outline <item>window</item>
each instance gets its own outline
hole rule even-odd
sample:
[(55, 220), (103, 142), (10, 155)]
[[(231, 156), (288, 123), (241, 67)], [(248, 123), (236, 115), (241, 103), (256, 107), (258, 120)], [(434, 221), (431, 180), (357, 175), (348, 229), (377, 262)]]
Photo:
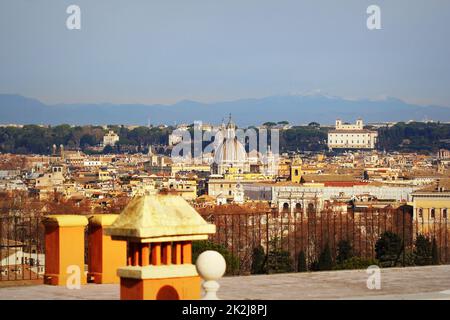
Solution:
[(443, 208), (445, 209), (442, 209), (442, 215), (444, 219), (447, 219), (447, 208)]
[(418, 216), (419, 218), (423, 218), (423, 210), (424, 209), (420, 208), (418, 210)]
[(430, 214), (431, 219), (434, 219), (435, 217), (435, 210), (436, 209), (432, 208), (431, 207)]

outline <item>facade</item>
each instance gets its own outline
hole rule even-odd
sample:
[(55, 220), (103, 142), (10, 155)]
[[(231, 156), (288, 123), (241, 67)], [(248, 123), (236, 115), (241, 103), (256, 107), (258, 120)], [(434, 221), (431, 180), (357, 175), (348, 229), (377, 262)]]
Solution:
[(233, 201), (235, 193), (236, 193), (239, 182), (238, 180), (213, 179), (208, 180), (208, 195), (213, 197), (216, 198), (225, 198), (229, 199), (230, 202)]
[(445, 160), (450, 159), (450, 150), (442, 149), (441, 148), (438, 152), (437, 157), (440, 160)]
[(363, 121), (360, 119), (357, 120), (355, 124), (351, 124), (343, 123), (339, 118), (336, 122), (335, 130), (329, 131), (328, 136), (328, 146), (330, 150), (335, 149), (374, 149), (376, 145), (378, 135), (377, 131), (373, 131), (364, 129)]
[(302, 162), (301, 158), (296, 158), (292, 160), (290, 174), (291, 181), (295, 183), (300, 183), (303, 174), (302, 169)]
[(188, 201), (192, 201), (196, 199), (197, 197), (197, 183), (195, 179), (174, 179), (172, 178), (168, 180), (168, 189), (172, 191), (176, 191), (177, 194), (181, 195), (184, 199)]
[(116, 133), (111, 130), (106, 134), (104, 135), (103, 140), (103, 146), (107, 146), (108, 145), (113, 146), (119, 141), (119, 137)]
[(284, 191), (279, 191), (277, 194), (277, 207), (280, 212), (301, 213), (316, 213), (320, 212), (323, 208), (323, 199), (321, 194), (316, 192), (306, 192)]
[(413, 202), (414, 214), (413, 216), (416, 223), (421, 229), (425, 233), (433, 229), (435, 223), (440, 223), (444, 221), (447, 221), (450, 208), (450, 190), (438, 185), (437, 187), (430, 187), (417, 191), (412, 194)]
[[(361, 198), (365, 196), (372, 196), (378, 199), (390, 199), (398, 201), (411, 201), (413, 192), (419, 189), (418, 187), (404, 186), (370, 185), (371, 184), (361, 185), (356, 184), (347, 186), (326, 186), (323, 184), (318, 184), (314, 186), (308, 186), (293, 184), (288, 185), (267, 183), (244, 184), (244, 192), (247, 199), (258, 201), (269, 201), (274, 204), (279, 205), (286, 198), (286, 194), (296, 195), (301, 194), (310, 195), (314, 195), (324, 201), (336, 199), (354, 199)], [(282, 198), (279, 198), (281, 194)]]
[(39, 189), (44, 190), (42, 189), (54, 190), (55, 188), (62, 187), (63, 183), (64, 183), (65, 179), (64, 175), (65, 173), (64, 167), (61, 165), (55, 165), (51, 167), (51, 172), (43, 174), (40, 175), (36, 180), (36, 188)]

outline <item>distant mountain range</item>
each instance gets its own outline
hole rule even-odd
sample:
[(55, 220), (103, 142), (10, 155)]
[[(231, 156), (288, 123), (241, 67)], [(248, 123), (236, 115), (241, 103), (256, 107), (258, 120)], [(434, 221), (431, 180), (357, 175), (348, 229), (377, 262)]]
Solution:
[(63, 123), (80, 125), (89, 124), (105, 124), (146, 125), (150, 119), (151, 124), (168, 124), (191, 123), (196, 120), (200, 120), (206, 123), (219, 123), (231, 113), (236, 123), (243, 126), (256, 125), (269, 121), (276, 122), (286, 120), (293, 124), (306, 124), (313, 121), (323, 124), (333, 124), (336, 118), (351, 122), (360, 116), (366, 123), (371, 122), (406, 121), (411, 120), (421, 121), (430, 120), (445, 122), (450, 121), (450, 108), (439, 106), (422, 106), (408, 103), (396, 98), (387, 98), (380, 100), (370, 100), (366, 99), (352, 100), (320, 94), (290, 95), (282, 95), (222, 102), (206, 103), (184, 100), (172, 105), (112, 104), (67, 104), (47, 105), (35, 99), (11, 94), (0, 94), (0, 124), (47, 124), (54, 125)]

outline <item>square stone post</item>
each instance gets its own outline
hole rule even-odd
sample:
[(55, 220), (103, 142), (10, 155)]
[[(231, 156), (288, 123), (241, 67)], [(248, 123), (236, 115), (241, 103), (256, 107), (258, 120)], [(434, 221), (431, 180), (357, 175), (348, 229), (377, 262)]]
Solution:
[(75, 283), (86, 284), (85, 265), (85, 227), (88, 223), (87, 217), (80, 215), (49, 215), (44, 218), (43, 223), (45, 227), (45, 266), (44, 283), (52, 285), (67, 285), (69, 276), (70, 282), (74, 281)]
[(215, 225), (209, 224), (181, 197), (173, 195), (159, 195), (139, 196), (132, 199), (114, 223), (104, 231), (115, 239), (127, 241), (130, 248), (127, 259), (128, 263), (117, 270), (120, 280), (120, 299), (125, 300), (173, 300), (182, 299), (189, 300), (200, 299), (201, 290), (200, 285), (201, 281), (195, 266), (192, 262), (192, 241), (199, 240), (206, 240), (209, 234), (215, 233)]
[(118, 215), (116, 214), (97, 214), (99, 215), (94, 215), (89, 218), (88, 235), (88, 281), (91, 281), (97, 284), (114, 283), (119, 283), (120, 279), (117, 275), (117, 269), (127, 263), (127, 245), (126, 241), (112, 240), (110, 236), (104, 234), (104, 228), (108, 227), (117, 219)]

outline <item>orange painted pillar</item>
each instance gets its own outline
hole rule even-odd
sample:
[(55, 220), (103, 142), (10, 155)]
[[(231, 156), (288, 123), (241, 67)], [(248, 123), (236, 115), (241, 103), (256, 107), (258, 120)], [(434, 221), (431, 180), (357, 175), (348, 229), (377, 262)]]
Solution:
[(163, 243), (162, 246), (162, 263), (166, 265), (171, 265), (172, 263), (172, 247), (171, 243)]
[(195, 266), (192, 262), (192, 240), (206, 240), (209, 234), (215, 233), (215, 225), (209, 224), (181, 197), (173, 195), (154, 195), (138, 196), (132, 199), (116, 220), (106, 231), (113, 239), (126, 240), (129, 248), (127, 265), (119, 268), (117, 272), (120, 278), (120, 299), (125, 300), (171, 300), (175, 299), (192, 300), (201, 298), (201, 280)]
[(152, 265), (161, 265), (161, 260), (162, 256), (161, 251), (161, 243), (152, 243), (151, 245), (151, 249)]
[(148, 266), (150, 263), (150, 245), (147, 243), (142, 243), (141, 246), (141, 262), (142, 260), (141, 266)]
[(182, 242), (182, 263), (185, 264), (191, 264), (192, 262), (192, 243), (189, 241), (186, 241)]
[(174, 252), (174, 260), (173, 258), (174, 264), (181, 264), (182, 262), (182, 256), (181, 243), (179, 242), (174, 242), (175, 249)]
[(110, 236), (104, 234), (104, 228), (108, 227), (117, 219), (118, 215), (112, 214), (97, 214), (99, 215), (94, 215), (89, 218), (88, 235), (88, 280), (98, 284), (113, 283), (119, 283), (120, 279), (117, 275), (117, 269), (127, 263), (127, 245), (126, 241), (112, 240)]
[(44, 283), (51, 285), (68, 285), (68, 280), (72, 283), (72, 281), (78, 282), (75, 278), (79, 279), (80, 284), (86, 284), (85, 263), (85, 227), (88, 223), (87, 217), (80, 215), (48, 215), (42, 220), (45, 227), (45, 266)]

